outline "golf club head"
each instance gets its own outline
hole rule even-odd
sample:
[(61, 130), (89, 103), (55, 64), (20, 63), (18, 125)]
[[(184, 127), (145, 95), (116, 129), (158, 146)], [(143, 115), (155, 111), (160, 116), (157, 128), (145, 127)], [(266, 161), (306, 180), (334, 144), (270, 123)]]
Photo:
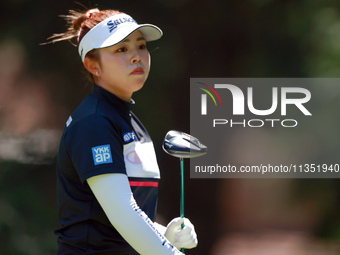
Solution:
[(201, 143), (198, 139), (190, 135), (180, 131), (170, 130), (166, 135), (164, 139), (162, 147), (165, 152), (172, 156), (180, 158), (192, 158), (201, 156), (207, 153), (207, 147)]

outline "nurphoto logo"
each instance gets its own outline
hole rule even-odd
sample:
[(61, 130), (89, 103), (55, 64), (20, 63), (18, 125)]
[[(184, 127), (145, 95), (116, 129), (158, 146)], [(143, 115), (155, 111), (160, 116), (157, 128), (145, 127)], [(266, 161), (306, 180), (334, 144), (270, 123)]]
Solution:
[[(201, 95), (201, 116), (205, 116), (214, 111), (214, 109), (208, 109), (207, 95), (209, 95), (215, 106), (218, 106), (217, 100), (225, 113), (231, 114), (234, 116), (239, 116), (246, 115), (246, 110), (251, 114), (258, 116), (266, 116), (265, 120), (262, 118), (237, 120), (222, 118), (214, 118), (212, 123), (213, 127), (220, 125), (228, 125), (231, 127), (239, 126), (248, 127), (262, 127), (268, 125), (272, 127), (279, 123), (280, 123), (282, 127), (296, 127), (298, 123), (297, 119), (293, 119), (283, 118), (285, 119), (270, 118), (270, 115), (279, 112), (280, 116), (287, 116), (287, 106), (290, 105), (297, 108), (304, 116), (313, 116), (307, 108), (305, 104), (311, 100), (311, 93), (308, 89), (300, 87), (271, 87), (271, 105), (265, 109), (259, 109), (253, 105), (256, 100), (254, 98), (253, 87), (247, 87), (245, 93), (238, 86), (231, 84), (217, 84), (211, 85), (201, 82), (195, 82), (198, 84), (197, 88), (203, 91)], [(232, 99), (232, 105), (231, 103), (223, 105), (222, 102), (223, 96), (227, 94), (231, 95)], [(263, 98), (257, 98), (257, 102), (261, 101)]]
[(200, 139), (209, 149), (209, 153), (204, 157), (190, 158), (190, 178), (340, 178), (339, 155), (338, 151), (340, 138), (337, 132), (340, 128), (340, 120), (336, 117), (339, 109), (340, 87), (340, 78), (213, 78), (190, 78), (190, 134)]

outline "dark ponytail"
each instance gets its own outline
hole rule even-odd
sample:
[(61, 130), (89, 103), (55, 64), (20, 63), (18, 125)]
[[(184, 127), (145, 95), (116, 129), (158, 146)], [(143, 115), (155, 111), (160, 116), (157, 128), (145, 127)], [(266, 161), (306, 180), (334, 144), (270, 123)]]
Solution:
[[(67, 24), (67, 31), (63, 33), (55, 34), (48, 38), (49, 42), (43, 43), (41, 45), (67, 40), (71, 42), (71, 39), (76, 38), (77, 42), (75, 46), (78, 46), (83, 37), (94, 27), (102, 21), (112, 16), (123, 13), (117, 10), (104, 10), (100, 11), (99, 9), (95, 8), (87, 11), (83, 13), (72, 10), (69, 10), (69, 15), (59, 15), (66, 20)], [(99, 55), (95, 49), (89, 52), (85, 55), (88, 57), (97, 59), (99, 62)], [(93, 84), (93, 76), (89, 72), (89, 79)]]

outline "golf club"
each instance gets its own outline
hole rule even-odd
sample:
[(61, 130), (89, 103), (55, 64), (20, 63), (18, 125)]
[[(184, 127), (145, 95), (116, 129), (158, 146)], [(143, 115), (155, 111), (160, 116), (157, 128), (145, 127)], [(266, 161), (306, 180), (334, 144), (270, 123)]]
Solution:
[[(181, 187), (180, 210), (180, 214), (183, 219), (184, 215), (184, 158), (192, 158), (201, 156), (207, 153), (207, 147), (201, 143), (198, 139), (190, 135), (180, 131), (170, 130), (166, 135), (164, 139), (162, 147), (165, 152), (170, 155), (176, 157), (180, 158), (181, 180)], [(180, 250), (184, 253), (184, 247)], [(182, 228), (185, 226), (182, 224)]]

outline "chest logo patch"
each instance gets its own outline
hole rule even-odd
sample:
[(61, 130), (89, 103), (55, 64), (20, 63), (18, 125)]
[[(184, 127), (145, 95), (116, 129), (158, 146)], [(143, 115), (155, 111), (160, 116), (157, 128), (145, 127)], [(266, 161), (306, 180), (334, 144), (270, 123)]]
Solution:
[(126, 144), (127, 143), (128, 143), (132, 141), (136, 141), (137, 139), (134, 133), (135, 132), (126, 132), (125, 134), (124, 132), (123, 138)]
[(94, 163), (94, 165), (104, 164), (107, 163), (111, 163), (113, 162), (112, 158), (111, 149), (109, 144), (105, 145), (103, 145), (95, 147), (92, 147), (92, 152)]
[(129, 152), (126, 156), (126, 158), (130, 163), (134, 164), (139, 165), (141, 164), (141, 161), (136, 152), (137, 151), (133, 151)]

